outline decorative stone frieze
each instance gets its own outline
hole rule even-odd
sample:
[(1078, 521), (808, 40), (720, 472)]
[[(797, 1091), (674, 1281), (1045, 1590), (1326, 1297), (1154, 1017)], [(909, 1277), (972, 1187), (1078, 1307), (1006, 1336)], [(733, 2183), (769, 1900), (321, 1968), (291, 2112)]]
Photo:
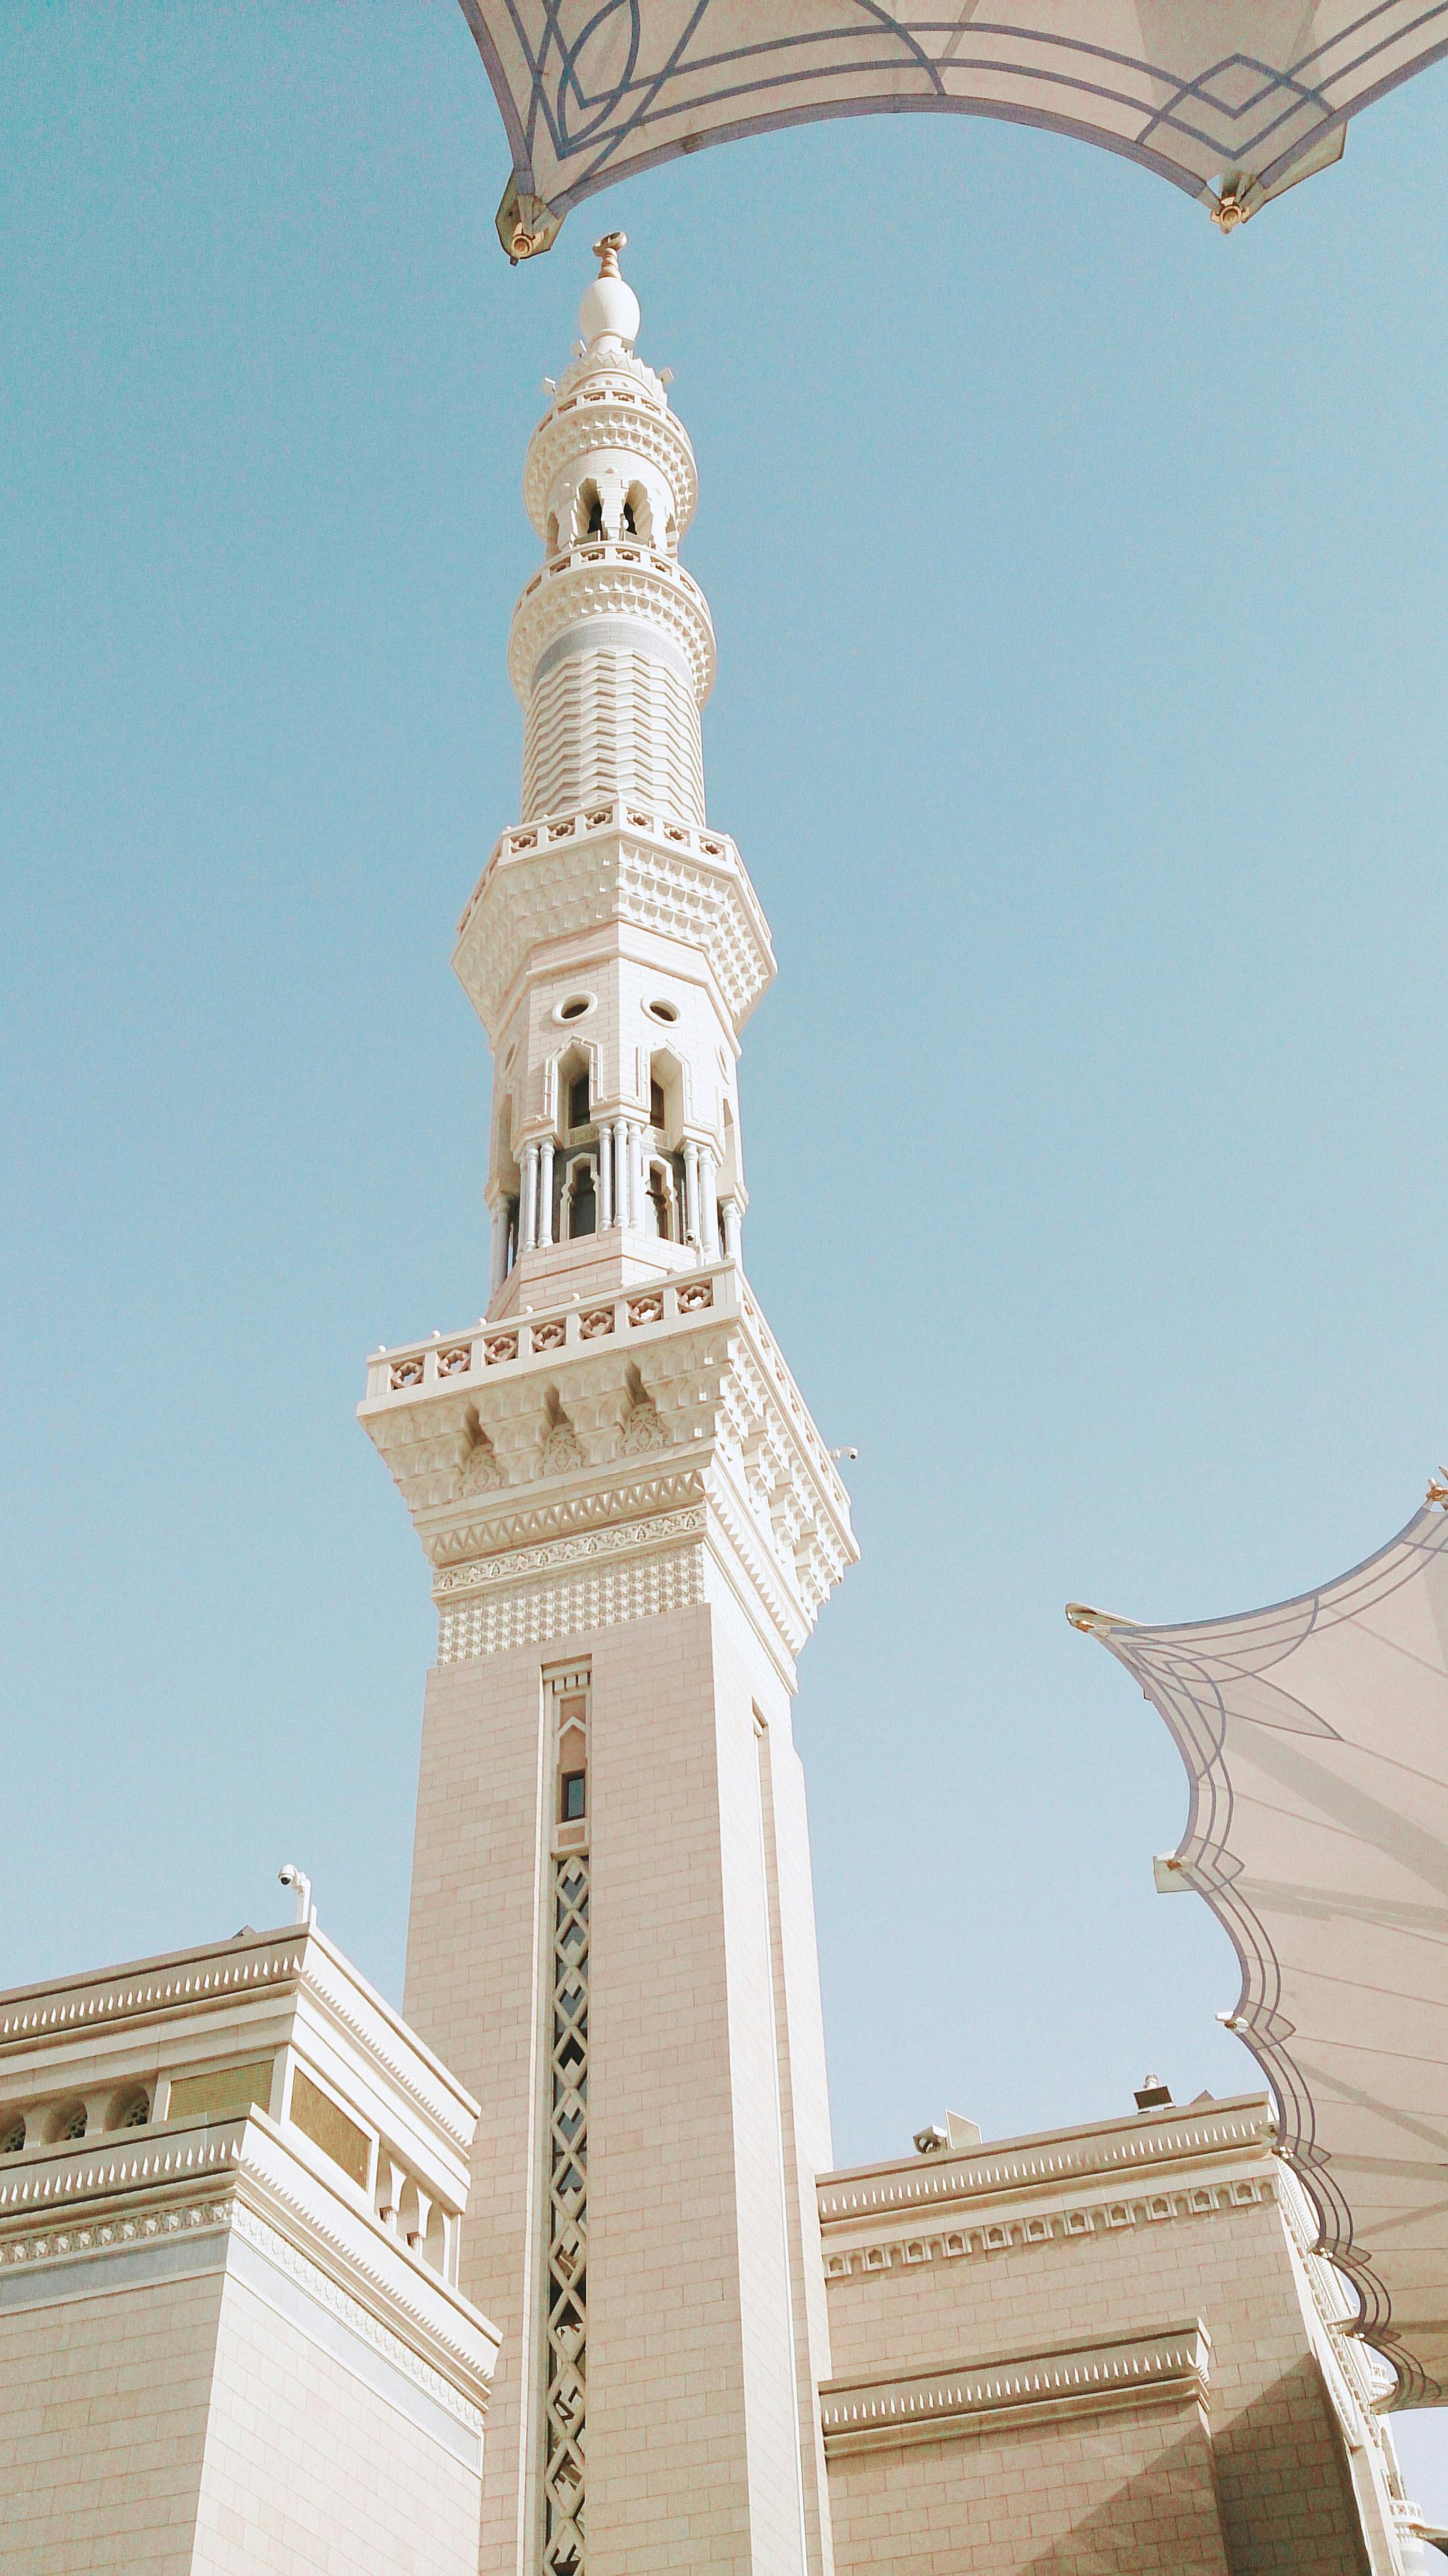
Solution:
[(1161, 2331), (1066, 2343), (1056, 2348), (976, 2363), (931, 2366), (881, 2377), (839, 2379), (824, 2383), (819, 2395), (827, 2454), (929, 2442), (982, 2431), (1004, 2416), (1020, 2422), (1068, 2414), (1098, 2414), (1120, 2404), (1205, 2402), (1210, 2364), (1210, 2339), (1199, 2320)]
[(703, 1544), (690, 1547), (663, 1549), (522, 1586), (505, 1588), (440, 1609), (438, 1662), (444, 1664), (574, 1636), (697, 1605), (706, 1597)]
[(1023, 2216), (983, 2222), (974, 2226), (941, 2226), (924, 2233), (880, 2234), (852, 2246), (828, 2243), (825, 2259), (826, 2277), (837, 2278), (940, 2260), (947, 2262), (1025, 2247), (1046, 2246), (1116, 2230), (1208, 2216), (1228, 2207), (1248, 2206), (1271, 2194), (1269, 2181), (1249, 2178), (1173, 2192), (1157, 2192), (1124, 2199), (1096, 2197)]

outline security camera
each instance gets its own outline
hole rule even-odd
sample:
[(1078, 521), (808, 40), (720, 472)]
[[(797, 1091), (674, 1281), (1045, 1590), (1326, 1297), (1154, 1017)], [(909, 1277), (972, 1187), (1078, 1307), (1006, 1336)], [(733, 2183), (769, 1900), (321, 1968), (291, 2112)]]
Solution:
[(926, 2155), (941, 2152), (949, 2145), (948, 2133), (938, 2125), (932, 2124), (914, 2134), (913, 2143), (917, 2154)]
[(294, 1919), (299, 1924), (306, 1924), (315, 1919), (315, 1911), (311, 1903), (311, 1881), (309, 1875), (294, 1864), (288, 1862), (278, 1873), (280, 1883), (294, 1890), (295, 1908)]

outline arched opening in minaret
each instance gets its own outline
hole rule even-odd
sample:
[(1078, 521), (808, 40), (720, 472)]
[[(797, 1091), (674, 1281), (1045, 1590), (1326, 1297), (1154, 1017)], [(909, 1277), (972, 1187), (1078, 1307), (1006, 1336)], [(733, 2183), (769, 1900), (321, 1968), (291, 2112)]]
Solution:
[(644, 1232), (663, 1240), (676, 1241), (681, 1239), (674, 1178), (668, 1164), (654, 1157), (647, 1166), (644, 1218)]
[(593, 1112), (593, 1059), (591, 1050), (575, 1045), (558, 1060), (556, 1071), (556, 1112), (559, 1129), (565, 1138), (590, 1125)]
[(571, 1165), (565, 1185), (562, 1212), (564, 1237), (570, 1240), (593, 1235), (597, 1230), (597, 1194), (595, 1168), (590, 1157), (579, 1157)]
[(550, 557), (559, 552), (559, 520), (556, 512), (549, 514), (546, 527), (546, 544), (547, 552)]
[(590, 477), (581, 483), (575, 508), (575, 534), (580, 537), (594, 537), (603, 534), (603, 514), (601, 497), (597, 483)]
[(682, 1067), (673, 1052), (661, 1050), (651, 1054), (649, 1069), (649, 1121), (662, 1143), (671, 1147), (676, 1144), (684, 1113), (682, 1089)]
[(653, 515), (647, 490), (642, 482), (636, 482), (629, 487), (625, 500), (623, 514), (623, 525), (625, 532), (647, 543), (653, 543)]

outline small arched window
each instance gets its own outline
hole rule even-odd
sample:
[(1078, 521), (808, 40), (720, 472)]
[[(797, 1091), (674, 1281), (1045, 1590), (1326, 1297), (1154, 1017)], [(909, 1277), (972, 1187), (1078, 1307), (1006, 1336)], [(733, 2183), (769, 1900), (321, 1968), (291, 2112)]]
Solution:
[(137, 2128), (149, 2124), (151, 2113), (150, 2097), (144, 2088), (135, 2087), (123, 2094), (116, 2104), (110, 2126), (121, 2129)]
[(645, 1220), (645, 1231), (663, 1240), (674, 1239), (673, 1212), (673, 1194), (665, 1167), (656, 1161), (649, 1165)]
[(64, 2105), (56, 2116), (51, 2135), (56, 2142), (63, 2143), (75, 2142), (84, 2138), (87, 2132), (87, 2110), (83, 2102)]
[(25, 2148), (27, 2133), (24, 2115), (15, 2115), (5, 2119), (0, 2119), (0, 2155), (8, 2156), (18, 2153)]
[(570, 1239), (594, 1235), (597, 1230), (597, 1200), (594, 1171), (591, 1162), (581, 1161), (574, 1165), (570, 1179), (568, 1225), (567, 1231)]
[(572, 1077), (568, 1085), (568, 1123), (571, 1130), (588, 1125), (591, 1109), (589, 1072), (586, 1068)]

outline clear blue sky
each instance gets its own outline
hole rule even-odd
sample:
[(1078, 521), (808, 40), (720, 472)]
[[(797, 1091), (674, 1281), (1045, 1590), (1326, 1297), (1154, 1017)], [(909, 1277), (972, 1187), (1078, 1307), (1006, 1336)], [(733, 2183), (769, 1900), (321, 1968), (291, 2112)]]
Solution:
[(486, 1044), (448, 967), (453, 921), (518, 794), (520, 722), (502, 659), (511, 599), (536, 558), (517, 487), (541, 378), (565, 361), (594, 234), (623, 224), (651, 360), (671, 364), (704, 479), (688, 560), (714, 605), (722, 675), (705, 723), (711, 817), (736, 834), (774, 927), (781, 974), (745, 1041), (750, 1272), (828, 1438), (849, 1443), (863, 1562), (825, 1614), (801, 1683), (840, 2159), (894, 2151), (948, 2102), (998, 2133), (1119, 2110), (1147, 2067), (1184, 2095), (1256, 2080), (1213, 2016), (1237, 1993), (1229, 1949), (1196, 1901), (1156, 1899), (1149, 1869), (1185, 1812), (1177, 1756), (1120, 1671), (1060, 1616), (1072, 1594), (1151, 1619), (1243, 1608), (1340, 1571), (1406, 1520), (1448, 1441), (1444, 1354), (1445, 361), (1447, 72), (1426, 75), (1354, 125), (1344, 162), (1224, 242), (1186, 198), (1124, 162), (1053, 137), (946, 119), (859, 120), (696, 156), (583, 208), (545, 261), (510, 272), (491, 231), (508, 155), (472, 39), (450, 0), (124, 8), (10, 2), (0, 21), (8, 148), (0, 175), (0, 788), (15, 1216), (8, 1257), (5, 1984), (209, 1937), (276, 1916), (283, 1857), (313, 1870), (324, 1923), (387, 1991), (399, 1992), (422, 1677), (434, 1635), (422, 1560), (401, 1505), (353, 1419), (365, 1349), (476, 1317), (485, 1291)]

